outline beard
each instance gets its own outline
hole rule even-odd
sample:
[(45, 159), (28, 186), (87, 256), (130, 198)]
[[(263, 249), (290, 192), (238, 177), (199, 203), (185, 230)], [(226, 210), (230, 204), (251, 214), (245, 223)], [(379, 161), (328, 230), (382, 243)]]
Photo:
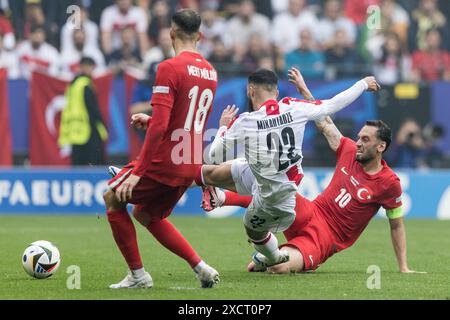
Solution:
[(248, 100), (248, 111), (250, 112), (254, 111), (254, 106), (252, 101), (249, 97)]
[(33, 49), (34, 50), (38, 50), (40, 48), (41, 44), (40, 42), (32, 41), (31, 40), (31, 45)]
[(367, 153), (359, 154), (359, 155), (357, 154), (355, 158), (356, 158), (356, 161), (362, 164), (365, 164), (371, 161), (376, 157), (369, 152), (365, 152)]
[(84, 48), (84, 43), (79, 42), (75, 42), (75, 44), (74, 45), (77, 51), (82, 52)]
[(365, 157), (362, 155), (356, 155), (356, 161), (362, 164), (364, 164), (370, 161), (372, 159), (367, 158), (369, 157)]

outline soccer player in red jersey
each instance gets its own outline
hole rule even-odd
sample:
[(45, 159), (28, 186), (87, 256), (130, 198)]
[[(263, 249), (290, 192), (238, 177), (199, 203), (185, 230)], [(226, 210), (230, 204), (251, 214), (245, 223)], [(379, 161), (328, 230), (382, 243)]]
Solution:
[[(384, 208), (390, 223), (392, 240), (400, 271), (404, 273), (416, 272), (409, 269), (407, 261), (406, 239), (401, 200), (402, 191), (399, 178), (381, 157), (391, 142), (391, 130), (383, 121), (368, 121), (359, 133), (357, 142), (343, 136), (329, 117), (316, 121), (317, 126), (327, 139), (330, 146), (336, 153), (337, 161), (335, 173), (328, 187), (313, 202), (298, 194), (296, 196), (296, 220), (284, 233), (288, 242), (280, 246), (289, 252), (290, 258), (288, 262), (266, 268), (253, 260), (248, 267), (248, 271), (268, 271), (274, 273), (302, 272), (316, 269), (332, 255), (351, 246), (358, 238), (380, 207)], [(232, 192), (228, 192), (219, 196), (215, 195), (213, 206), (224, 205), (239, 205), (247, 208), (251, 201), (251, 196), (240, 196)], [(294, 70), (290, 75), (302, 95), (309, 100), (313, 98), (298, 70)], [(219, 176), (211, 177), (212, 171), (204, 171), (204, 180), (211, 181)]]
[[(177, 202), (194, 180), (195, 174), (202, 163), (203, 153), (202, 145), (204, 128), (212, 105), (217, 85), (217, 72), (196, 50), (197, 43), (201, 35), (199, 31), (201, 17), (194, 11), (185, 9), (175, 13), (172, 19), (171, 36), (176, 56), (159, 64), (156, 76), (151, 103), (153, 108), (153, 117), (142, 115), (135, 115), (132, 119), (133, 124), (138, 127), (147, 128), (146, 138), (138, 160), (132, 162), (123, 168), (109, 183), (110, 188), (104, 195), (108, 218), (114, 238), (129, 267), (129, 274), (120, 282), (109, 287), (120, 288), (153, 287), (153, 281), (149, 273), (144, 270), (138, 247), (135, 228), (126, 208), (127, 203), (134, 204), (133, 215), (162, 245), (188, 262), (195, 272), (203, 287), (211, 287), (220, 280), (218, 272), (203, 261), (189, 243), (167, 219)], [(191, 147), (178, 150), (180, 144)]]
[[(330, 184), (315, 200), (311, 201), (297, 193), (296, 200), (296, 219), (289, 229), (283, 232), (288, 242), (280, 246), (290, 253), (290, 261), (268, 268), (268, 272), (277, 273), (302, 272), (316, 269), (332, 255), (349, 247), (357, 240), (370, 221), (376, 214), (380, 207), (384, 208), (390, 224), (392, 240), (400, 271), (406, 273), (414, 272), (408, 268), (407, 259), (406, 235), (403, 218), (401, 195), (402, 191), (399, 178), (382, 158), (382, 153), (386, 151), (391, 141), (391, 131), (385, 123), (379, 120), (373, 121), (367, 121), (359, 133), (357, 142), (343, 136), (329, 117), (315, 123), (328, 140), (330, 147), (336, 152), (337, 160), (336, 169)], [(248, 267), (248, 271), (265, 271), (265, 268), (260, 268), (252, 261)], [(242, 205), (246, 206), (245, 200)]]

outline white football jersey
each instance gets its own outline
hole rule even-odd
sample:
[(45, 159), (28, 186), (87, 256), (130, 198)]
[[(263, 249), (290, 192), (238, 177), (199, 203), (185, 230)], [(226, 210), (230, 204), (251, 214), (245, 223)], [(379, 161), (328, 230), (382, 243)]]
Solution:
[(229, 146), (233, 143), (239, 143), (243, 145), (246, 159), (258, 183), (260, 194), (263, 199), (272, 203), (281, 202), (286, 197), (297, 191), (297, 186), (303, 174), (302, 165), (302, 146), (305, 127), (308, 120), (314, 120), (323, 115), (322, 101), (307, 102), (291, 98), (285, 98), (279, 102), (272, 100), (267, 101), (258, 111), (241, 114), (224, 133), (223, 137), (224, 143)]
[(256, 111), (249, 113), (243, 113), (227, 128), (221, 127), (210, 149), (210, 157), (213, 162), (219, 163), (230, 158), (227, 153), (231, 150), (235, 150), (235, 146), (239, 144), (243, 146), (245, 157), (257, 182), (260, 196), (268, 204), (276, 204), (282, 202), (297, 191), (297, 186), (303, 174), (302, 165), (302, 148), (305, 126), (309, 120), (316, 120), (332, 114), (350, 104), (366, 90), (367, 86), (363, 81), (359, 81), (353, 87), (329, 100), (322, 100), (308, 101), (287, 97), (278, 102), (274, 100), (268, 100)]

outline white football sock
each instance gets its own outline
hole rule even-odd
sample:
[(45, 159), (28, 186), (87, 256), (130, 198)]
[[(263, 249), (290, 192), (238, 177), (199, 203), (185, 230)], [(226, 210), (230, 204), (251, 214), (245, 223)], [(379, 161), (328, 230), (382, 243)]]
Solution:
[(208, 265), (202, 260), (193, 268), (193, 269), (195, 273), (198, 273)]
[(139, 268), (141, 269), (131, 270), (132, 275), (136, 278), (140, 278), (145, 275), (145, 269), (143, 268)]
[(266, 242), (258, 244), (253, 241), (254, 248), (260, 253), (264, 255), (266, 257), (271, 261), (277, 261), (281, 255), (280, 251), (278, 247), (278, 241), (276, 237), (276, 236), (271, 233), (270, 232), (265, 241), (264, 240), (259, 242)]

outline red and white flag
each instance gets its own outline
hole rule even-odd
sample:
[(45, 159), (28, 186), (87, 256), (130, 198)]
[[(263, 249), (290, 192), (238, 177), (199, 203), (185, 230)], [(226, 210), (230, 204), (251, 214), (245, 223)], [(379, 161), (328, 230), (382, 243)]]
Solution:
[(8, 84), (7, 73), (6, 69), (0, 69), (0, 166), (11, 166), (13, 162), (12, 149), (12, 139), (10, 127), (9, 113), (8, 90)]
[[(59, 129), (61, 113), (66, 104), (64, 96), (65, 91), (69, 83), (45, 74), (36, 72), (32, 76), (31, 81), (30, 110), (30, 159), (31, 165), (70, 165), (70, 149), (61, 148), (58, 144)], [(113, 77), (110, 73), (94, 80), (95, 89), (103, 118), (107, 126), (109, 121), (109, 98)]]
[(125, 71), (124, 75), (127, 111), (126, 115), (125, 124), (128, 129), (128, 134), (129, 156), (129, 160), (132, 161), (136, 159), (139, 155), (143, 142), (139, 136), (136, 130), (130, 124), (131, 119), (130, 116), (130, 110), (132, 103), (132, 97), (134, 89), (136, 85), (139, 80), (131, 74)]

